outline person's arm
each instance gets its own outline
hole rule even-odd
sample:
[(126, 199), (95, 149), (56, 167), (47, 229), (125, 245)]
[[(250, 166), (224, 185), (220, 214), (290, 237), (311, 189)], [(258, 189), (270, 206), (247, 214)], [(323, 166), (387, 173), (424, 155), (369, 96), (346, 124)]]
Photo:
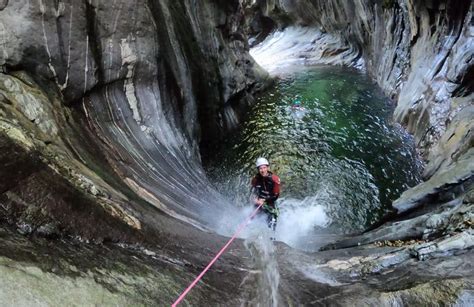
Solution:
[(272, 179), (274, 183), (273, 187), (272, 196), (270, 196), (268, 200), (272, 202), (276, 201), (278, 199), (280, 192), (280, 178), (276, 175), (272, 175)]
[(252, 203), (257, 204), (258, 198), (257, 192), (256, 189), (256, 177), (253, 177), (251, 181), (251, 185), (249, 193), (249, 199)]

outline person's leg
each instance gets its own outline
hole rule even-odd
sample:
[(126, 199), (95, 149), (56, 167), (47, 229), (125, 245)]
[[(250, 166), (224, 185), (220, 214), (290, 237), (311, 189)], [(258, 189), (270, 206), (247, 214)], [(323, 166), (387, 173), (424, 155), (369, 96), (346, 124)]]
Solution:
[(275, 204), (272, 209), (271, 213), (273, 221), (273, 229), (275, 232), (277, 222), (279, 215), (279, 208), (275, 205), (277, 204)]
[(269, 213), (267, 213), (267, 224), (270, 229), (275, 230), (276, 219), (275, 218), (273, 214)]
[(270, 217), (271, 223), (270, 222), (271, 226), (270, 228), (274, 231), (276, 230), (277, 219), (277, 215), (273, 213), (272, 213)]
[[(278, 208), (274, 205), (270, 205), (266, 204), (265, 203), (264, 210), (267, 215), (267, 224), (269, 228), (275, 232), (276, 228), (277, 219), (279, 214)], [(275, 240), (274, 236), (270, 239)]]
[(271, 235), (270, 234), (270, 239), (271, 241), (275, 241), (275, 236), (276, 220), (273, 214), (269, 212), (267, 212), (267, 225), (269, 229), (273, 231)]
[[(277, 217), (278, 217), (275, 213), (274, 211), (267, 213), (267, 224), (270, 229), (274, 232), (276, 231)], [(273, 240), (274, 240), (273, 236), (272, 239)]]

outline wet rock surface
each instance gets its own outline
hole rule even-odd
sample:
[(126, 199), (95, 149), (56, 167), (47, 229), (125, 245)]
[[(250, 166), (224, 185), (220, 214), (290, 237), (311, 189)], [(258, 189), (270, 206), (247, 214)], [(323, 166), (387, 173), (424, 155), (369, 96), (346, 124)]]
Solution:
[[(281, 269), (280, 273), (283, 280), (280, 287), (280, 293), (288, 291), (284, 305), (302, 301), (318, 306), (332, 304), (343, 306), (372, 304), (380, 306), (391, 306), (396, 302), (403, 304), (453, 304), (458, 301), (462, 293), (472, 293), (472, 280), (469, 259), (473, 255), (467, 251), (456, 255), (448, 254), (441, 258), (426, 259), (421, 262), (409, 252), (416, 244), (400, 247), (385, 247), (363, 246), (331, 251), (318, 252), (312, 255), (291, 255), (296, 251), (284, 251), (280, 249), (278, 261)], [(285, 278), (293, 270), (302, 273), (288, 282)], [(453, 257), (448, 262), (446, 257)], [(296, 292), (296, 287), (302, 291)]]
[[(147, 249), (142, 246), (121, 244), (93, 244), (73, 239), (49, 240), (35, 236), (25, 237), (6, 227), (0, 227), (0, 240), (2, 247), (0, 254), (0, 271), (3, 275), (0, 279), (0, 294), (2, 301), (22, 305), (46, 305), (50, 306), (67, 305), (116, 305), (120, 306), (131, 305), (143, 306), (158, 305), (170, 305), (206, 264), (202, 261), (206, 256), (208, 249), (200, 249), (194, 244), (160, 241)], [(239, 283), (243, 278), (244, 271), (230, 269), (243, 266), (239, 257), (228, 255), (224, 264), (217, 264), (209, 273), (206, 282), (198, 285), (185, 302), (192, 302), (199, 305), (224, 303), (236, 306), (242, 289), (244, 293), (247, 286), (243, 285), (238, 289), (231, 286)], [(223, 271), (230, 272), (225, 279), (219, 278)], [(218, 237), (216, 241), (223, 243)]]

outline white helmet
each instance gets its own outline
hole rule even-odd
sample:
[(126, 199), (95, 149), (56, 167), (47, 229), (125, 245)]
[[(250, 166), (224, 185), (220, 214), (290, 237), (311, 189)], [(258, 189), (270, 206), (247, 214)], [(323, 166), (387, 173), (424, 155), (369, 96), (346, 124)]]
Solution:
[(269, 163), (268, 160), (262, 157), (259, 157), (256, 161), (256, 167), (258, 168), (263, 165), (267, 165), (268, 167)]

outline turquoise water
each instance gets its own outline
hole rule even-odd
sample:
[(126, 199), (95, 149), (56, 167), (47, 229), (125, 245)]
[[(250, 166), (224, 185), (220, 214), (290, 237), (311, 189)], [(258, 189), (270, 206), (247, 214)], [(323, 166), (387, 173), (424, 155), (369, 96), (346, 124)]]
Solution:
[[(391, 120), (394, 107), (368, 77), (354, 70), (331, 67), (320, 67), (290, 75), (277, 81), (271, 89), (260, 97), (239, 132), (229, 138), (212, 157), (208, 157), (205, 167), (216, 188), (238, 206), (248, 205), (249, 183), (251, 176), (255, 173), (254, 160), (260, 156), (268, 157), (272, 170), (282, 178), (282, 188), (281, 209), (287, 201), (292, 206), (303, 206), (309, 210), (311, 206), (321, 206), (329, 219), (329, 227), (341, 232), (361, 230), (375, 222), (390, 210), (391, 204), (403, 191), (419, 182), (422, 168), (417, 156), (412, 138), (397, 124)], [(294, 107), (295, 100), (301, 100), (300, 107)]]

